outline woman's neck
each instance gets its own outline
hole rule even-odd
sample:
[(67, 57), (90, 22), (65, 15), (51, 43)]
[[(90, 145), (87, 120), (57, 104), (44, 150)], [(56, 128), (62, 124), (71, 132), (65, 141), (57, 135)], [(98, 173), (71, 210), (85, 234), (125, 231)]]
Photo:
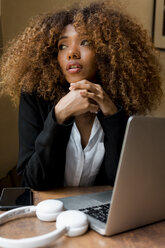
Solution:
[(92, 113), (88, 112), (86, 113), (75, 117), (75, 119), (76, 125), (80, 133), (81, 139), (82, 148), (84, 149), (88, 143), (90, 136), (94, 120), (96, 115)]

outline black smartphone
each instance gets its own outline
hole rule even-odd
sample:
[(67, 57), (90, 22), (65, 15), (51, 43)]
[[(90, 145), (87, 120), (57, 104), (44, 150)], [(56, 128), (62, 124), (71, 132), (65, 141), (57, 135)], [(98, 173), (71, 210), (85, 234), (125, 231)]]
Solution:
[(17, 187), (13, 188), (3, 188), (1, 195), (0, 202), (0, 210), (10, 210), (19, 207), (31, 205), (33, 204), (33, 198), (31, 189), (26, 187)]

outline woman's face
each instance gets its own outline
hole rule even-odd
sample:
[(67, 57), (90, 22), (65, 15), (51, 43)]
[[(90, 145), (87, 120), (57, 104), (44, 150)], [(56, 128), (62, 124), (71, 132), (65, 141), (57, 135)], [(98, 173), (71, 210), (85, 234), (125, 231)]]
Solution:
[(91, 81), (95, 81), (96, 73), (97, 69), (95, 55), (94, 51), (89, 43), (86, 36), (80, 36), (76, 31), (73, 25), (69, 24), (65, 28), (59, 39), (58, 46), (58, 62), (61, 68), (66, 80), (70, 83), (72, 83), (85, 79)]

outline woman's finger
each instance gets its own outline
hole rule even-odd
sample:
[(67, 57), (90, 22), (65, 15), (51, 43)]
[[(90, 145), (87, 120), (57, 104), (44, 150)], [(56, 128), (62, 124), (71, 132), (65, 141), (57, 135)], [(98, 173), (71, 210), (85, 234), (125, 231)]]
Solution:
[(81, 80), (81, 81), (74, 83), (71, 84), (69, 88), (69, 90), (81, 89), (85, 89), (92, 92), (97, 93), (98, 89), (97, 88), (97, 84), (92, 83), (87, 80)]
[(97, 96), (95, 93), (87, 91), (81, 91), (80, 94), (85, 97), (89, 98), (95, 101), (95, 103), (96, 101), (98, 105), (99, 104), (100, 106), (100, 102), (101, 100), (98, 94)]

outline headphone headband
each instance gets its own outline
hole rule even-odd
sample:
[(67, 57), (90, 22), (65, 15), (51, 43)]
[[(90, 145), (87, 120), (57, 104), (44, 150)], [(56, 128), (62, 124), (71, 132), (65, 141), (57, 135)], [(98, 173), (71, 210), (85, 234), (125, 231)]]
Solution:
[(15, 218), (20, 217), (32, 215), (36, 214), (37, 218), (43, 221), (54, 221), (57, 219), (56, 225), (57, 229), (46, 234), (30, 238), (16, 239), (9, 239), (0, 237), (0, 247), (11, 248), (30, 248), (41, 247), (47, 245), (51, 242), (55, 240), (65, 234), (69, 236), (77, 236), (82, 234), (87, 231), (88, 227), (88, 223), (87, 216), (82, 212), (74, 210), (63, 211), (63, 202), (56, 200), (46, 200), (41, 202), (36, 206), (21, 207), (6, 212), (0, 215), (0, 225), (1, 225)]
[(36, 211), (36, 207), (34, 206), (28, 206), (26, 207), (22, 207), (13, 209), (4, 213), (0, 215), (0, 225), (1, 225), (13, 219), (18, 217), (22, 217), (26, 215), (34, 215)]
[(0, 237), (0, 243), (1, 247), (10, 248), (29, 248), (40, 247), (45, 246), (52, 242), (63, 235), (67, 233), (68, 230), (67, 227), (62, 227), (46, 234), (30, 238), (16, 239), (9, 239)]

